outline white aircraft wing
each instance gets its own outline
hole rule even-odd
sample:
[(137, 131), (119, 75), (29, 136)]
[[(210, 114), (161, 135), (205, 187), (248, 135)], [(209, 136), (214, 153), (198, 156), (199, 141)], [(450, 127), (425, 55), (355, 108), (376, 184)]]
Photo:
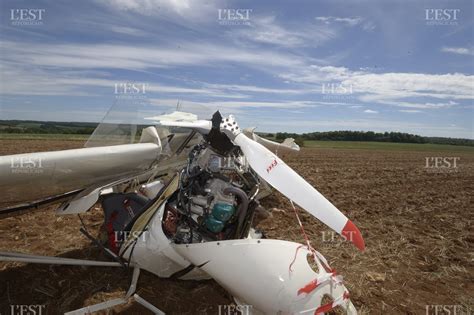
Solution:
[(0, 188), (3, 204), (17, 204), (37, 200), (51, 196), (56, 196), (84, 188), (90, 185), (147, 170), (160, 154), (162, 148), (154, 143), (138, 143), (134, 144), (74, 149), (70, 150), (0, 156)]

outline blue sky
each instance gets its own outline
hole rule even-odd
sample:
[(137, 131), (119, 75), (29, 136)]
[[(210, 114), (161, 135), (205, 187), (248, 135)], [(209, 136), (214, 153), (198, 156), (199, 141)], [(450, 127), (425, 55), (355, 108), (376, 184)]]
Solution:
[[(100, 121), (110, 106), (117, 100), (116, 85), (126, 82), (146, 84), (146, 101), (152, 109), (174, 108), (178, 100), (184, 109), (198, 104), (235, 114), (242, 126), (257, 126), (259, 131), (282, 131), (301, 132), (335, 130), (399, 131), (431, 136), (474, 138), (473, 128), (474, 66), (473, 1), (231, 1), (151, 0), (37, 1), (1, 1), (0, 94), (0, 119), (54, 120), (59, 121)], [(32, 25), (18, 25), (19, 9), (42, 9), (41, 19), (36, 15), (25, 22)]]

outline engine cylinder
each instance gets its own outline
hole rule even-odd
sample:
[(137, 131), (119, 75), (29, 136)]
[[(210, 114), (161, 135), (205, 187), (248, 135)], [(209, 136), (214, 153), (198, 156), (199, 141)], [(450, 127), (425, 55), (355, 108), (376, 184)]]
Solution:
[(205, 224), (207, 229), (214, 233), (220, 233), (225, 226), (225, 223), (234, 215), (235, 211), (235, 207), (233, 204), (220, 202), (214, 205), (211, 214), (207, 216), (205, 220)]

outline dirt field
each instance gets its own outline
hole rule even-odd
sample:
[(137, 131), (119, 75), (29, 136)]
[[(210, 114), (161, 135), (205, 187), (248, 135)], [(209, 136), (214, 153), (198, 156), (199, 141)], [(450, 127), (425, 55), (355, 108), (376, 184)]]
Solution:
[[(316, 220), (300, 211), (300, 216), (313, 244), (343, 276), (356, 308), (363, 314), (435, 314), (436, 304), (452, 311), (454, 306), (464, 311), (474, 306), (474, 229), (473, 225), (474, 151), (449, 152), (340, 149), (312, 147), (285, 157), (289, 165), (302, 175), (351, 219), (360, 229), (366, 242), (366, 251), (361, 253), (354, 247), (331, 234), (327, 228)], [(131, 275), (117, 268), (108, 269), (0, 263), (0, 314), (10, 314), (10, 305), (25, 304), (45, 305), (43, 314), (57, 314), (123, 295), (128, 286)], [(77, 258), (103, 258), (79, 232), (79, 220), (76, 216), (55, 217), (51, 208), (17, 217), (0, 220), (0, 249)], [(217, 305), (230, 304), (229, 295), (213, 281), (199, 282), (163, 280), (143, 271), (137, 293), (169, 314), (218, 314)], [(268, 208), (273, 208), (273, 218), (259, 224), (268, 237), (303, 242), (302, 236), (293, 211), (288, 202), (277, 193), (263, 203)], [(0, 155), (81, 147), (81, 141), (49, 140), (0, 140)], [(458, 157), (457, 168), (441, 169), (426, 168), (426, 157)], [(83, 216), (93, 235), (101, 224), (101, 210), (97, 208)], [(115, 309), (117, 314), (148, 314), (145, 309), (134, 304)]]

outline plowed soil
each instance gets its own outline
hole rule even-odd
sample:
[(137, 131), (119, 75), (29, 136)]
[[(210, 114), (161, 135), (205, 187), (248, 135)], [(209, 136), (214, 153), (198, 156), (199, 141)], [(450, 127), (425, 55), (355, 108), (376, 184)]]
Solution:
[[(441, 306), (452, 312), (454, 306), (465, 312), (474, 305), (474, 231), (473, 225), (474, 155), (471, 151), (459, 152), (454, 146), (452, 152), (364, 150), (349, 149), (305, 148), (298, 154), (291, 154), (283, 157), (285, 161), (314, 186), (359, 227), (366, 242), (366, 250), (361, 252), (300, 209), (299, 214), (312, 245), (326, 257), (333, 268), (343, 275), (352, 300), (361, 314), (435, 314), (435, 307), (442, 315)], [(122, 296), (128, 288), (131, 273), (118, 268), (73, 267), (9, 263), (0, 263), (0, 314), (12, 314), (11, 309), (20, 305), (44, 305), (42, 314), (59, 314), (85, 306)], [(23, 215), (0, 220), (0, 250), (79, 258), (106, 259), (79, 231), (81, 221), (75, 216), (54, 216), (54, 206)], [(201, 282), (160, 279), (146, 272), (142, 272), (137, 293), (168, 314), (219, 314), (218, 305), (231, 304), (231, 297), (214, 281)], [(288, 201), (277, 192), (264, 201), (264, 207), (272, 210), (272, 217), (260, 223), (258, 227), (263, 230), (268, 238), (284, 239), (299, 242), (304, 241), (293, 210)], [(0, 155), (82, 147), (82, 141), (28, 140), (0, 140)], [(426, 167), (426, 157), (458, 157), (457, 167), (432, 169)], [(101, 208), (96, 207), (82, 217), (92, 235), (96, 234), (102, 222)], [(149, 314), (147, 310), (134, 303), (113, 309), (112, 313), (129, 314)]]

